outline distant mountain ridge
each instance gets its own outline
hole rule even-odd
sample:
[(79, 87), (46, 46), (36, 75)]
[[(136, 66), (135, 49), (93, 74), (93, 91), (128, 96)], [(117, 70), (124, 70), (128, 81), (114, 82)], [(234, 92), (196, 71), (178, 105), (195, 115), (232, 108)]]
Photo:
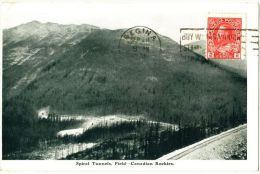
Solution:
[[(28, 80), (33, 79), (33, 76), (39, 71), (38, 64), (49, 62), (51, 58), (55, 55), (59, 54), (63, 51), (68, 47), (76, 44), (83, 38), (99, 28), (94, 26), (88, 25), (61, 25), (53, 23), (41, 23), (37, 21), (33, 21), (26, 24), (23, 24), (3, 31), (3, 48), (4, 52), (3, 58), (4, 67), (3, 65), (4, 70), (13, 66), (20, 66), (20, 68), (25, 68), (21, 73), (19, 77), (15, 78), (17, 76), (12, 76), (13, 80), (17, 82), (18, 84), (22, 84)], [(17, 88), (14, 85), (13, 88)]]
[[(210, 61), (222, 68), (223, 68), (231, 72), (232, 72), (236, 73), (245, 78), (247, 78), (247, 60), (246, 58), (244, 59), (235, 59), (226, 60), (228, 59), (223, 60), (219, 59), (209, 59), (209, 61)], [(192, 46), (190, 45), (199, 45), (200, 47), (200, 49), (198, 49), (192, 50), (195, 52), (199, 54), (200, 55), (205, 56), (206, 52), (206, 41), (204, 40), (199, 40), (201, 41), (193, 42), (186, 45)]]
[(124, 31), (120, 29), (116, 30), (100, 29), (91, 25), (62, 25), (51, 23), (41, 23), (35, 21), (12, 28), (3, 31), (3, 101), (8, 102), (12, 100), (22, 100), (31, 105), (37, 110), (48, 105), (52, 110), (62, 113), (77, 113), (103, 115), (116, 113), (131, 114), (143, 114), (155, 118), (168, 121), (177, 120), (182, 116), (183, 121), (192, 117), (198, 120), (204, 117), (208, 117), (209, 112), (214, 111), (217, 119), (225, 112), (226, 116), (231, 114), (234, 102), (238, 102), (242, 115), (246, 113), (246, 80), (242, 77), (231, 74), (209, 64), (207, 60), (191, 51), (180, 53), (180, 47), (178, 43), (160, 34), (163, 52), (160, 56), (150, 55), (143, 57), (127, 52), (120, 52), (118, 46), (120, 38)]

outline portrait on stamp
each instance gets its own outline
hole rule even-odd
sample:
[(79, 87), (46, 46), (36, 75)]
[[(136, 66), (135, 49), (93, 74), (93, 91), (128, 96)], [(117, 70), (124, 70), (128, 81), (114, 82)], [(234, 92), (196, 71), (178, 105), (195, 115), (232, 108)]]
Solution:
[(241, 51), (242, 29), (242, 19), (240, 18), (209, 17), (208, 19), (207, 34), (207, 58), (212, 59), (240, 59), (241, 57)]

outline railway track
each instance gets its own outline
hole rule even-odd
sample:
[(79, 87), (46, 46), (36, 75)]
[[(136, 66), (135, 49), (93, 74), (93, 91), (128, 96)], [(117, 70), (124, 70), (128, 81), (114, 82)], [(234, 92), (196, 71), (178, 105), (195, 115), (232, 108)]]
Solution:
[(190, 153), (196, 150), (206, 146), (211, 143), (219, 140), (232, 134), (240, 131), (244, 129), (246, 129), (247, 125), (245, 124), (243, 125), (241, 125), (235, 128), (229, 129), (231, 130), (226, 131), (214, 136), (208, 138), (191, 145), (175, 151), (166, 155), (165, 155), (158, 159), (159, 160), (176, 160), (180, 159)]

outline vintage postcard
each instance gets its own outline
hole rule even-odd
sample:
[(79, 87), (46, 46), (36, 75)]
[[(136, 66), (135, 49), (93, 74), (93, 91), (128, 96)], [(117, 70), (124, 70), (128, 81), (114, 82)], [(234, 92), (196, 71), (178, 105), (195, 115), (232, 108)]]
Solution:
[(248, 171), (255, 172), (259, 171), (259, 121), (258, 117), (259, 37), (259, 2), (218, 1), (210, 4), (205, 1), (162, 1), (98, 0), (55, 1), (47, 0), (4, 0), (1, 4), (1, 89), (1, 154), (0, 168), (1, 172), (30, 172), (129, 171), (179, 172), (210, 171), (221, 172)]

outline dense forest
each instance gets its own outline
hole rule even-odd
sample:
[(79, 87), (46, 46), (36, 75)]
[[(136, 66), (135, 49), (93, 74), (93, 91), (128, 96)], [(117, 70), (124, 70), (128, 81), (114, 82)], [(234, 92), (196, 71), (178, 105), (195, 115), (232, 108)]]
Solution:
[(48, 119), (39, 119), (36, 112), (25, 100), (14, 99), (10, 101), (3, 104), (4, 109), (3, 112), (3, 146), (2, 144), (3, 152), (3, 156), (13, 152), (19, 151), (24, 152), (30, 151), (38, 147), (41, 142), (47, 140), (52, 140), (56, 139), (56, 133), (61, 130), (76, 127), (81, 123), (81, 121), (73, 120), (69, 120), (63, 121)]
[[(92, 148), (69, 155), (65, 159), (155, 159), (176, 149), (181, 148), (205, 138), (219, 133), (233, 127), (237, 126), (246, 122), (246, 120), (234, 111), (235, 114), (226, 119), (228, 117), (221, 117), (212, 121), (214, 119), (203, 119), (198, 122), (191, 124), (187, 124), (181, 125), (181, 121), (178, 122), (178, 129), (175, 129), (171, 126), (163, 126), (158, 122), (151, 122), (147, 120), (123, 121), (116, 122), (111, 125), (104, 124), (85, 131), (81, 136), (71, 136), (57, 137), (56, 134), (60, 130), (76, 128), (83, 122), (76, 120), (60, 120), (58, 115), (44, 119), (38, 119), (33, 112), (32, 108), (26, 107), (21, 102), (16, 109), (6, 106), (9, 118), (4, 118), (3, 126), (10, 126), (3, 129), (3, 138), (5, 141), (3, 144), (3, 157), (7, 159), (14, 158), (11, 154), (18, 151), (22, 154), (26, 152), (30, 152), (37, 149), (46, 148), (51, 145), (95, 142), (98, 144)], [(6, 142), (13, 142), (10, 144), (4, 143)], [(18, 99), (13, 102), (17, 103)], [(19, 154), (16, 158), (20, 158)], [(45, 143), (44, 147), (41, 146)], [(33, 157), (27, 157), (33, 159)]]
[(98, 139), (102, 139), (101, 143), (93, 148), (85, 150), (86, 151), (76, 153), (68, 156), (64, 159), (156, 159), (174, 150), (181, 148), (205, 138), (218, 133), (226, 129), (198, 127), (184, 127), (177, 131), (169, 127), (165, 129), (161, 127), (159, 123), (148, 123), (144, 121), (134, 121), (136, 122), (116, 124), (110, 127), (98, 127), (86, 132), (81, 136), (77, 138), (71, 137), (66, 137), (65, 140), (83, 142), (92, 141)]

